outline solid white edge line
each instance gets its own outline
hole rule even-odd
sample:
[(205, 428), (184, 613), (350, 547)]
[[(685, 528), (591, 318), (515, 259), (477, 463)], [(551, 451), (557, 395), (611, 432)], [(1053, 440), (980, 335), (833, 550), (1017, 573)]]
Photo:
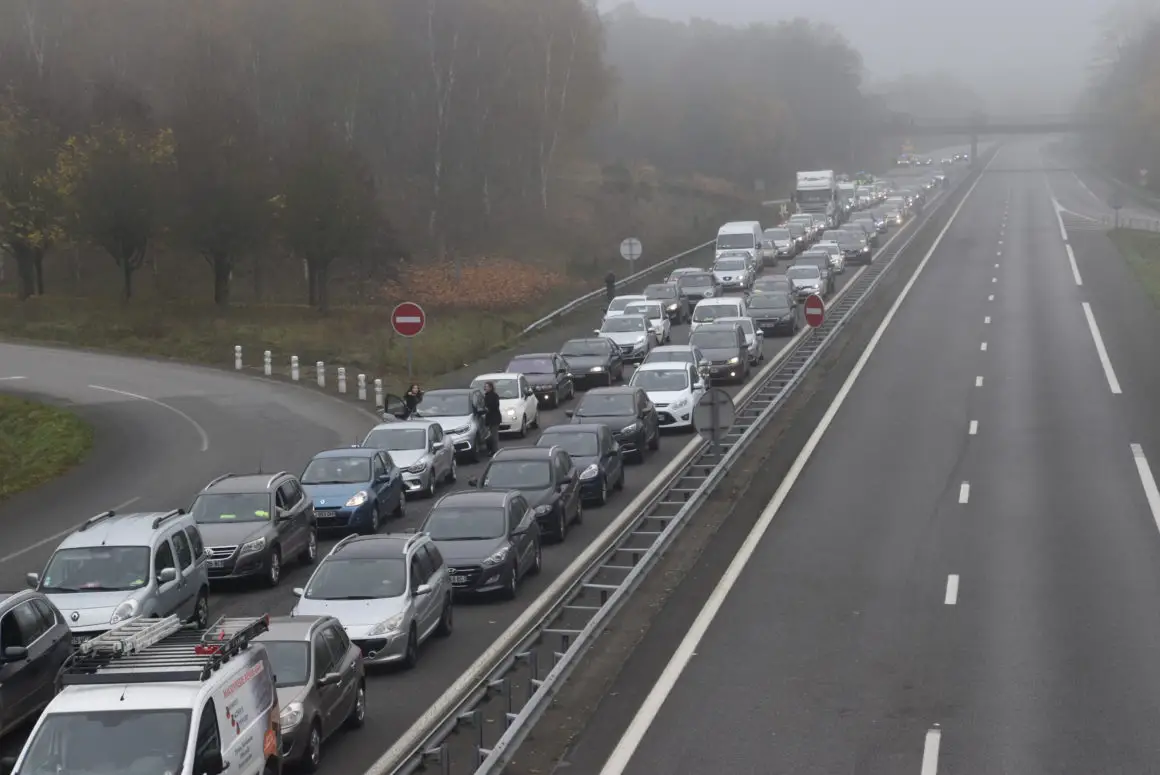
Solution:
[(1069, 239), (1062, 217), (1062, 211), (1063, 209), (1051, 190), (1050, 182), (1047, 182), (1048, 191), (1056, 217), (1058, 226), (1062, 240), (1066, 243)]
[(920, 775), (937, 775), (938, 769), (938, 764), (941, 741), (941, 729), (931, 729), (926, 733), (924, 744)]
[(1122, 390), (1119, 382), (1109, 357), (1089, 302), (1083, 302), (1082, 307), (1102, 366), (1110, 389), (1113, 394), (1121, 394)]
[(984, 342), (981, 343), (980, 348), (981, 351), (987, 351), (988, 347), (988, 343), (984, 341)]
[(200, 424), (184, 411), (162, 401), (135, 393), (104, 386), (89, 384), (89, 388), (116, 394), (150, 403), (168, 410), (186, 420), (197, 432), (201, 438), (201, 452), (207, 452), (210, 445), (208, 433)]
[(1082, 286), (1083, 282), (1078, 267), (1075, 255), (1072, 247), (1069, 243), (1065, 243), (1065, 248), (1074, 280), (1077, 286)]
[(1160, 492), (1146, 456), (1140, 444), (1134, 442), (1130, 447), (1141, 483), (1143, 487), (1147, 501), (1155, 523), (1160, 531)]
[(17, 381), (24, 380), (27, 378), (24, 376), (7, 376), (5, 377), (0, 377), (0, 381)]
[(975, 387), (983, 387), (984, 381), (984, 376), (976, 376)]
[(994, 301), (994, 294), (990, 294), (988, 297), (988, 301)]
[(984, 324), (990, 324), (991, 322), (991, 317), (989, 316), (985, 316), (984, 319)]
[(963, 482), (960, 486), (958, 501), (959, 504), (965, 504), (969, 503), (970, 491), (971, 488), (969, 482)]
[(944, 605), (956, 605), (958, 598), (960, 577), (956, 574), (949, 574), (947, 580), (944, 601)]
[[(84, 523), (82, 522), (68, 528), (38, 541), (0, 558), (0, 565), (21, 556), (42, 546), (65, 536), (75, 531)], [(140, 496), (130, 499), (112, 508), (112, 511), (118, 512), (140, 500)]]
[(974, 420), (970, 420), (969, 427), (968, 431), (969, 435), (977, 435), (978, 431), (978, 421)]
[[(638, 747), (695, 653), (698, 646), (752, 557), (797, 480), (838, 413), (890, 324), (963, 208), (984, 176), (980, 174), (959, 203), (876, 330), (860, 357), (775, 493), (674, 652), (601, 770), (599, 775), (621, 775), (629, 765)], [(988, 163), (987, 168), (997, 157), (997, 153)]]

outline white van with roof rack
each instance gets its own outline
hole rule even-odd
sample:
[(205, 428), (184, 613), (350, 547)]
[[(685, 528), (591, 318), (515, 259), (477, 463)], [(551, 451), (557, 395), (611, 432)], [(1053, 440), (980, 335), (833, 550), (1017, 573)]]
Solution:
[(268, 618), (221, 618), (211, 627), (201, 631), (183, 623), (177, 615), (164, 618), (135, 617), (79, 645), (58, 674), (58, 690), (33, 729), (18, 758), (0, 760), (0, 772), (13, 775), (153, 775), (163, 773), (179, 775), (278, 775), (281, 771), (281, 730), (275, 679), (265, 648), (252, 641), (268, 629)]

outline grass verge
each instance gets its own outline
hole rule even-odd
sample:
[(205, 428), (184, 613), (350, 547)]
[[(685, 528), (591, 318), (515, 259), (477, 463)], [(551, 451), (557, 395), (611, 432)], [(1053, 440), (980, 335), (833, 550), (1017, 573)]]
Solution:
[(76, 415), (65, 410), (10, 396), (0, 395), (0, 501), (37, 486), (62, 474), (82, 461), (91, 448), (93, 436), (91, 427)]
[(1160, 308), (1160, 234), (1150, 232), (1127, 229), (1117, 229), (1109, 232), (1109, 236), (1129, 265), (1156, 305)]

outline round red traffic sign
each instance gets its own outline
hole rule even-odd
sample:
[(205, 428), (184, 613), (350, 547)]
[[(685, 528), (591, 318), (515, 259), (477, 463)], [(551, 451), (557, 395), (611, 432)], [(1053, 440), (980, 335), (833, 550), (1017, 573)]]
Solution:
[(413, 337), (422, 332), (425, 326), (425, 312), (418, 304), (411, 302), (404, 302), (397, 305), (392, 311), (391, 320), (394, 331), (402, 337)]
[(816, 328), (822, 325), (825, 318), (825, 305), (823, 299), (818, 294), (814, 294), (807, 297), (804, 304), (804, 315), (806, 323), (811, 327)]

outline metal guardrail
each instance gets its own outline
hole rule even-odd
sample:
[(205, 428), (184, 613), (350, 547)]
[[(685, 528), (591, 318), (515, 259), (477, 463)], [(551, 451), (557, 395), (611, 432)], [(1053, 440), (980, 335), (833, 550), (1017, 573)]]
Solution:
[[(605, 299), (607, 291), (604, 287), (572, 300), (566, 304), (527, 326), (520, 334), (525, 335), (550, 324), (562, 316), (570, 313), (594, 301)], [(715, 240), (711, 240), (695, 247), (661, 261), (652, 264), (646, 268), (616, 282), (613, 286), (618, 290), (659, 271), (670, 267), (692, 254), (715, 244)]]
[[(454, 763), (477, 775), (496, 775), (502, 771), (588, 649), (695, 512), (713, 492), (731, 466), (774, 416), (835, 337), (849, 322), (898, 257), (962, 182), (940, 195), (895, 238), (907, 235), (901, 246), (891, 249), (889, 240), (872, 265), (860, 271), (833, 302), (823, 326), (804, 333), (763, 370), (763, 375), (738, 395), (735, 425), (716, 450), (699, 437), (691, 441), (657, 479), (665, 483), (651, 495), (643, 493), (589, 546), (509, 628), (468, 671), (445, 693), (441, 699), (405, 735), (368, 770), (366, 775), (406, 775), (435, 766), (436, 771), (450, 775)], [(502, 729), (494, 746), (485, 747), (483, 704), (496, 695), (505, 698), (507, 707), (497, 725)], [(475, 729), (469, 763), (452, 751), (448, 739), (465, 724)], [(518, 666), (527, 670), (526, 701), (516, 709), (516, 684), (507, 676)], [(554, 664), (541, 678), (540, 652), (549, 648)]]

